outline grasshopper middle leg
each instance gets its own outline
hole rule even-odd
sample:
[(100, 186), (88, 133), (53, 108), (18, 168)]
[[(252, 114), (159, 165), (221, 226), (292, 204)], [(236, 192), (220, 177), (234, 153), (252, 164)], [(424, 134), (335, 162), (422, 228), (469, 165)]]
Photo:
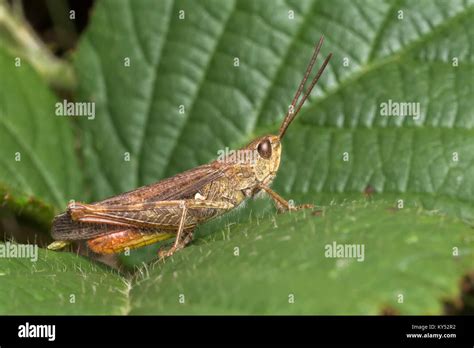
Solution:
[(179, 250), (185, 247), (187, 243), (185, 245), (183, 236), (185, 222), (188, 210), (184, 201), (180, 205), (181, 209), (182, 207), (181, 214), (179, 224), (177, 232), (176, 239), (172, 247), (166, 250), (160, 250), (159, 255), (160, 259), (163, 259), (172, 255), (178, 250)]
[(190, 243), (193, 239), (194, 228), (190, 229), (185, 229), (185, 223), (187, 214), (189, 209), (216, 209), (227, 210), (233, 208), (232, 204), (227, 202), (221, 201), (188, 200), (180, 203), (181, 210), (181, 214), (175, 242), (169, 249), (164, 250), (160, 250), (158, 254), (160, 259), (163, 259), (172, 255), (177, 251), (181, 250)]

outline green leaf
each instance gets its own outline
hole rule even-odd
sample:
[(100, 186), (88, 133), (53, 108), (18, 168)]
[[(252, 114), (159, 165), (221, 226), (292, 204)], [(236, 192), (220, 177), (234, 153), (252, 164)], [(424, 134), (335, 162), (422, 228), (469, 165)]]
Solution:
[[(459, 279), (474, 267), (474, 242), (472, 228), (455, 219), (423, 212), (414, 208), (395, 209), (385, 202), (352, 202), (327, 208), (316, 216), (309, 211), (251, 219), (246, 223), (235, 224), (183, 250), (164, 263), (142, 271), (130, 293), (130, 314), (137, 314), (349, 314), (379, 314), (387, 312), (406, 314), (442, 314), (444, 302), (459, 296)], [(336, 258), (327, 253), (334, 243), (356, 245), (362, 253), (354, 254), (352, 258)], [(184, 303), (178, 302), (184, 294)]]
[(0, 136), (2, 145), (0, 149), (0, 203), (5, 204), (20, 213), (33, 217), (46, 226), (50, 223), (55, 208), (63, 208), (69, 199), (78, 199), (82, 197), (82, 177), (73, 147), (73, 136), (69, 120), (55, 116), (55, 98), (46, 85), (26, 62), (21, 60), (21, 66), (16, 66), (17, 60), (0, 48), (0, 73), (2, 84), (0, 99)]
[[(306, 211), (275, 216), (271, 214), (256, 215), (245, 223), (234, 224), (194, 243), (166, 261), (143, 266), (131, 282), (119, 275), (71, 253), (56, 253), (40, 250), (38, 263), (26, 258), (6, 258), (0, 252), (0, 299), (0, 313), (17, 314), (294, 314), (378, 314), (387, 312), (405, 314), (443, 314), (444, 305), (458, 298), (460, 293), (459, 279), (474, 267), (474, 242), (472, 228), (456, 219), (412, 208), (396, 209), (385, 202), (354, 202), (327, 207), (317, 214)], [(355, 245), (362, 254), (354, 254), (352, 258), (329, 257), (327, 250), (333, 243)], [(75, 303), (69, 302), (73, 294)]]
[[(29, 255), (26, 248), (34, 246), (7, 243), (0, 243), (0, 262), (0, 315), (14, 315), (79, 314), (124, 314), (128, 312), (128, 297), (129, 283), (120, 276), (104, 267), (98, 266), (83, 258), (71, 253), (59, 253), (38, 249), (36, 256), (31, 250)], [(24, 247), (24, 258), (9, 257), (15, 247), (17, 251)]]

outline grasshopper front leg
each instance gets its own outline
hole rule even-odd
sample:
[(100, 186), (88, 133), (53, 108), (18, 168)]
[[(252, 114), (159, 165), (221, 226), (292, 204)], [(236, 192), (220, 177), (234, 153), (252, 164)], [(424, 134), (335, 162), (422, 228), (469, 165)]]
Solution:
[(309, 209), (314, 208), (314, 205), (310, 204), (305, 204), (294, 206), (292, 205), (286, 200), (277, 193), (266, 186), (260, 185), (259, 188), (263, 189), (274, 201), (277, 207), (278, 212), (281, 213), (289, 211), (294, 211), (302, 209)]

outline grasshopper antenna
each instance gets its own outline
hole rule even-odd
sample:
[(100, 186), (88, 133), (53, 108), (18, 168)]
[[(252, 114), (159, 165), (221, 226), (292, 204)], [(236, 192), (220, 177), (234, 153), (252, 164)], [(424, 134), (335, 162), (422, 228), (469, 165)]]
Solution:
[(310, 94), (312, 90), (318, 81), (328, 63), (332, 56), (332, 52), (327, 56), (322, 65), (313, 79), (308, 89), (304, 94), (300, 102), (297, 107), (296, 105), (301, 94), (302, 93), (307, 80), (313, 68), (315, 62), (320, 51), (324, 38), (322, 35), (314, 51), (310, 61), (306, 69), (305, 75), (301, 81), (299, 86), (292, 101), (288, 111), (280, 127), (279, 134), (279, 138), (282, 139), (288, 127), (297, 115)]

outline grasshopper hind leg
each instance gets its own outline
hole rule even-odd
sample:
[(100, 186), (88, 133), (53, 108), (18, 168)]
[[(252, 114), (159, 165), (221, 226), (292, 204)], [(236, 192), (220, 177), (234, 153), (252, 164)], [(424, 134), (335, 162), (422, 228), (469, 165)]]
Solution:
[(129, 249), (135, 249), (144, 246), (156, 243), (156, 242), (172, 238), (174, 237), (174, 233), (154, 232), (135, 230), (128, 229), (120, 232), (116, 232), (111, 234), (98, 237), (88, 240), (87, 243), (89, 249), (98, 254), (110, 254), (119, 253)]

